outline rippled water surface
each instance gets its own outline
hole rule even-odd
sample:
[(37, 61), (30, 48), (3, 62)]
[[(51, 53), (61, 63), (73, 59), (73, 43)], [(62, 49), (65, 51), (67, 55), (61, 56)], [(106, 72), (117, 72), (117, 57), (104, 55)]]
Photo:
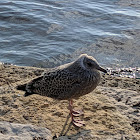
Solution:
[(64, 0), (25, 0), (2, 0), (0, 3), (0, 61), (14, 64), (19, 65), (23, 65), (45, 67), (51, 67), (66, 63), (71, 61), (78, 57), (82, 53), (86, 53), (95, 57), (102, 65), (109, 66), (126, 67), (130, 66), (132, 67), (136, 67), (140, 66), (140, 6), (132, 4), (125, 5), (126, 1), (110, 0)]

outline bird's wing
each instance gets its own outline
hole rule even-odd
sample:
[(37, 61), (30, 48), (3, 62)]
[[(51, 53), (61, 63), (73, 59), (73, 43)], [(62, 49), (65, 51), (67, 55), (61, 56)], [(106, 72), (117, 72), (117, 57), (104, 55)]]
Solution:
[[(78, 74), (65, 70), (57, 70), (59, 71), (55, 71), (55, 72), (50, 74), (51, 76), (53, 85), (52, 85), (48, 88), (52, 89), (52, 91), (49, 96), (53, 98), (62, 99), (67, 99), (78, 90), (80, 90), (80, 88), (83, 84), (83, 82), (82, 77)], [(48, 76), (46, 76), (44, 77), (48, 79)]]
[(33, 80), (29, 83), (27, 87), (33, 88), (32, 89), (32, 91), (33, 93), (42, 95), (54, 98), (64, 98), (70, 96), (73, 92), (81, 87), (83, 81), (81, 80), (80, 76), (73, 73), (69, 72), (65, 70), (58, 70), (60, 69), (56, 70), (44, 73), (45, 74), (40, 77), (37, 77), (39, 78)]

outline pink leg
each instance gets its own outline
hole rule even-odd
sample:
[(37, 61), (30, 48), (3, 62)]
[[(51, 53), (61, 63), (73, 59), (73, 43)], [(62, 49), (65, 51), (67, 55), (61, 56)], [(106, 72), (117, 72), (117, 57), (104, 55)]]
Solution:
[(79, 116), (83, 115), (83, 111), (81, 110), (77, 110), (73, 109), (73, 101), (71, 100), (69, 101), (69, 105), (70, 107), (72, 112), (71, 112), (74, 117), (79, 117)]
[(73, 109), (73, 103), (72, 98), (69, 102), (69, 108), (72, 121), (73, 124), (78, 127), (83, 127), (81, 126), (85, 125), (84, 121), (76, 119), (73, 117), (78, 117), (84, 114), (83, 113), (83, 112), (79, 110), (78, 111)]

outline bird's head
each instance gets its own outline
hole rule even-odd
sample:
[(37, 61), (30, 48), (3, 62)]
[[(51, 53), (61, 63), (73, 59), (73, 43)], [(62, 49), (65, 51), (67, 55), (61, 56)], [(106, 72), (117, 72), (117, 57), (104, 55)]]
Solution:
[(79, 61), (80, 59), (80, 64), (82, 68), (90, 70), (97, 70), (101, 71), (105, 73), (107, 73), (107, 71), (99, 65), (95, 58), (91, 57), (93, 56), (89, 56), (86, 54), (82, 54), (81, 56), (80, 54)]

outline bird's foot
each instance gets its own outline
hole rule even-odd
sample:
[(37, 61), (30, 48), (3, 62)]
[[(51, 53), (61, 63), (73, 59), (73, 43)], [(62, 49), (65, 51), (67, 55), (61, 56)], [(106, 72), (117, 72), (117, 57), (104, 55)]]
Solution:
[(84, 121), (80, 120), (74, 118), (76, 117), (81, 117), (79, 116), (84, 115), (83, 111), (81, 110), (77, 110), (73, 109), (73, 103), (71, 99), (69, 102), (69, 106), (70, 114), (72, 121), (71, 122), (74, 126), (79, 127), (81, 127), (85, 125)]
[[(85, 125), (84, 121), (78, 119), (77, 117), (81, 117), (79, 116), (84, 115), (83, 111), (81, 110), (73, 110), (75, 109), (71, 110), (71, 112), (72, 124), (77, 127), (81, 127)], [(76, 120), (75, 118), (76, 116)]]
[(71, 112), (71, 113), (74, 117), (78, 117), (85, 114), (83, 112), (82, 110), (77, 110), (73, 109)]
[(84, 121), (72, 118), (72, 124), (77, 127), (81, 127), (85, 125), (85, 122)]

